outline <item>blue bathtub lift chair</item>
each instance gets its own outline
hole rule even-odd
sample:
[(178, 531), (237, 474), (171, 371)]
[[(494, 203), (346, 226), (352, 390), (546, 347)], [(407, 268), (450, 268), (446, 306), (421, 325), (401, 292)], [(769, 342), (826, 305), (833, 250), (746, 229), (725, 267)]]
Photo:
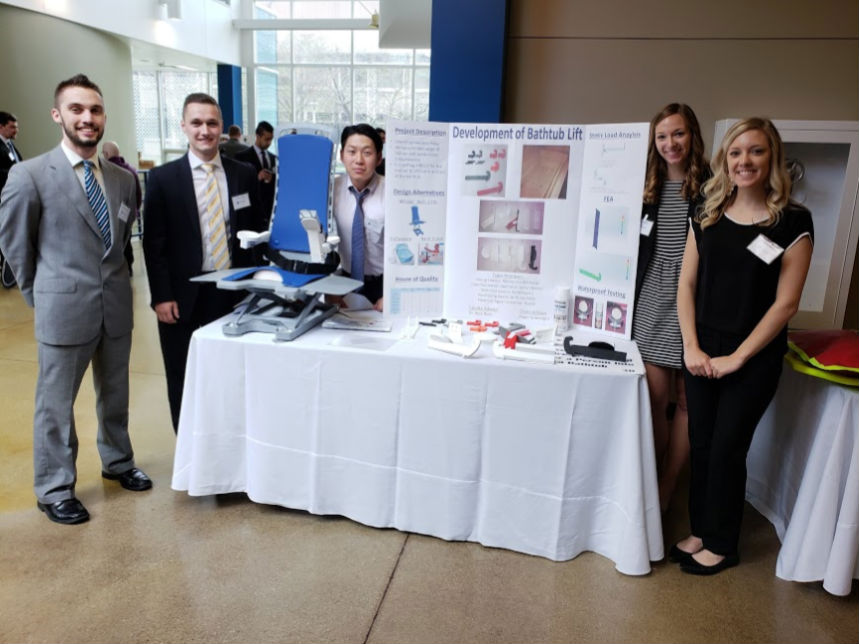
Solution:
[(223, 333), (228, 336), (239, 336), (249, 332), (273, 332), (277, 341), (291, 341), (338, 311), (337, 305), (323, 302), (324, 295), (342, 296), (361, 287), (364, 283), (335, 273), (340, 261), (336, 249), (339, 242), (333, 211), (333, 173), (335, 146), (331, 138), (316, 134), (286, 134), (277, 140), (278, 164), (275, 203), (269, 232), (238, 231), (241, 248), (259, 247), (270, 265), (247, 269), (231, 269), (193, 278), (197, 281), (216, 281), (219, 289), (248, 291), (250, 296), (237, 307), (239, 314), (223, 324)]

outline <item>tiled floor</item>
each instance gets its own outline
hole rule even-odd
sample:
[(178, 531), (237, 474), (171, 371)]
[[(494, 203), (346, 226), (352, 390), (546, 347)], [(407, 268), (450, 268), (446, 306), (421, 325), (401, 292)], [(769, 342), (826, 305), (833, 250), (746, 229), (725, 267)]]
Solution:
[[(611, 561), (590, 552), (564, 564), (469, 543), (451, 543), (424, 536), (369, 528), (343, 518), (319, 516), (251, 503), (242, 495), (194, 498), (170, 489), (174, 436), (170, 426), (161, 359), (142, 266), (138, 260), (134, 282), (137, 314), (131, 366), (131, 430), (139, 464), (155, 479), (154, 490), (136, 495), (102, 479), (96, 451), (92, 384), (86, 379), (76, 407), (80, 440), (78, 495), (92, 513), (91, 521), (76, 527), (52, 524), (36, 509), (31, 487), (31, 426), (36, 366), (31, 314), (17, 291), (0, 291), (0, 561), (0, 642), (856, 642), (859, 638), (859, 582), (847, 599), (829, 596), (819, 583), (799, 584), (774, 577), (778, 541), (771, 525), (747, 505), (741, 566), (712, 578), (692, 578), (666, 562), (655, 563), (651, 575), (639, 578), (617, 574)], [(666, 543), (683, 535), (686, 519), (681, 498), (666, 518)]]

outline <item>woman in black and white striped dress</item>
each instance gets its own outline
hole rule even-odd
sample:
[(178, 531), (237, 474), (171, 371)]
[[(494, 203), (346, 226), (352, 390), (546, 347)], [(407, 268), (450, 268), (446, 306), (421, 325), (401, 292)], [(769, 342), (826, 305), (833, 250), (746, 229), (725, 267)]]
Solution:
[[(645, 364), (652, 411), (661, 510), (665, 511), (673, 494), (677, 478), (689, 456), (688, 424), (684, 386), (680, 370), (682, 365), (682, 342), (677, 314), (676, 293), (688, 227), (688, 220), (699, 203), (701, 186), (709, 176), (699, 124), (693, 110), (684, 104), (672, 103), (663, 108), (651, 121), (643, 206), (632, 336), (636, 341)], [(667, 416), (673, 387), (676, 404), (672, 421)]]

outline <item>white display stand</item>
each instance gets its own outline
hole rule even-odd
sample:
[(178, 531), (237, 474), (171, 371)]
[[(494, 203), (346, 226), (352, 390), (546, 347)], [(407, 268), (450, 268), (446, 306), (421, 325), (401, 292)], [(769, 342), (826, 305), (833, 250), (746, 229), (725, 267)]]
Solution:
[[(815, 232), (815, 244), (808, 276), (803, 292), (799, 311), (790, 322), (790, 327), (812, 329), (842, 328), (859, 235), (859, 221), (857, 217), (857, 198), (859, 194), (859, 121), (810, 121), (776, 120), (774, 124), (783, 139), (786, 157), (800, 160), (805, 168), (804, 178), (794, 187), (793, 196), (811, 210)], [(725, 119), (716, 122), (713, 150), (719, 146), (727, 129), (739, 119)]]

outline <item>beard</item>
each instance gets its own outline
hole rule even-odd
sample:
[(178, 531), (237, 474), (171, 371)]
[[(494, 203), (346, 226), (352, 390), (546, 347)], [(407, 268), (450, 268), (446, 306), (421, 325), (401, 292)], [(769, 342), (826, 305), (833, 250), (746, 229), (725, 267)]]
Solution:
[[(67, 138), (74, 144), (81, 147), (89, 148), (96, 147), (102, 138), (104, 133), (103, 129), (98, 130), (97, 137), (94, 139), (83, 139), (78, 136), (76, 131), (63, 120), (62, 123), (62, 127)], [(96, 126), (92, 125), (93, 129), (97, 129)]]

